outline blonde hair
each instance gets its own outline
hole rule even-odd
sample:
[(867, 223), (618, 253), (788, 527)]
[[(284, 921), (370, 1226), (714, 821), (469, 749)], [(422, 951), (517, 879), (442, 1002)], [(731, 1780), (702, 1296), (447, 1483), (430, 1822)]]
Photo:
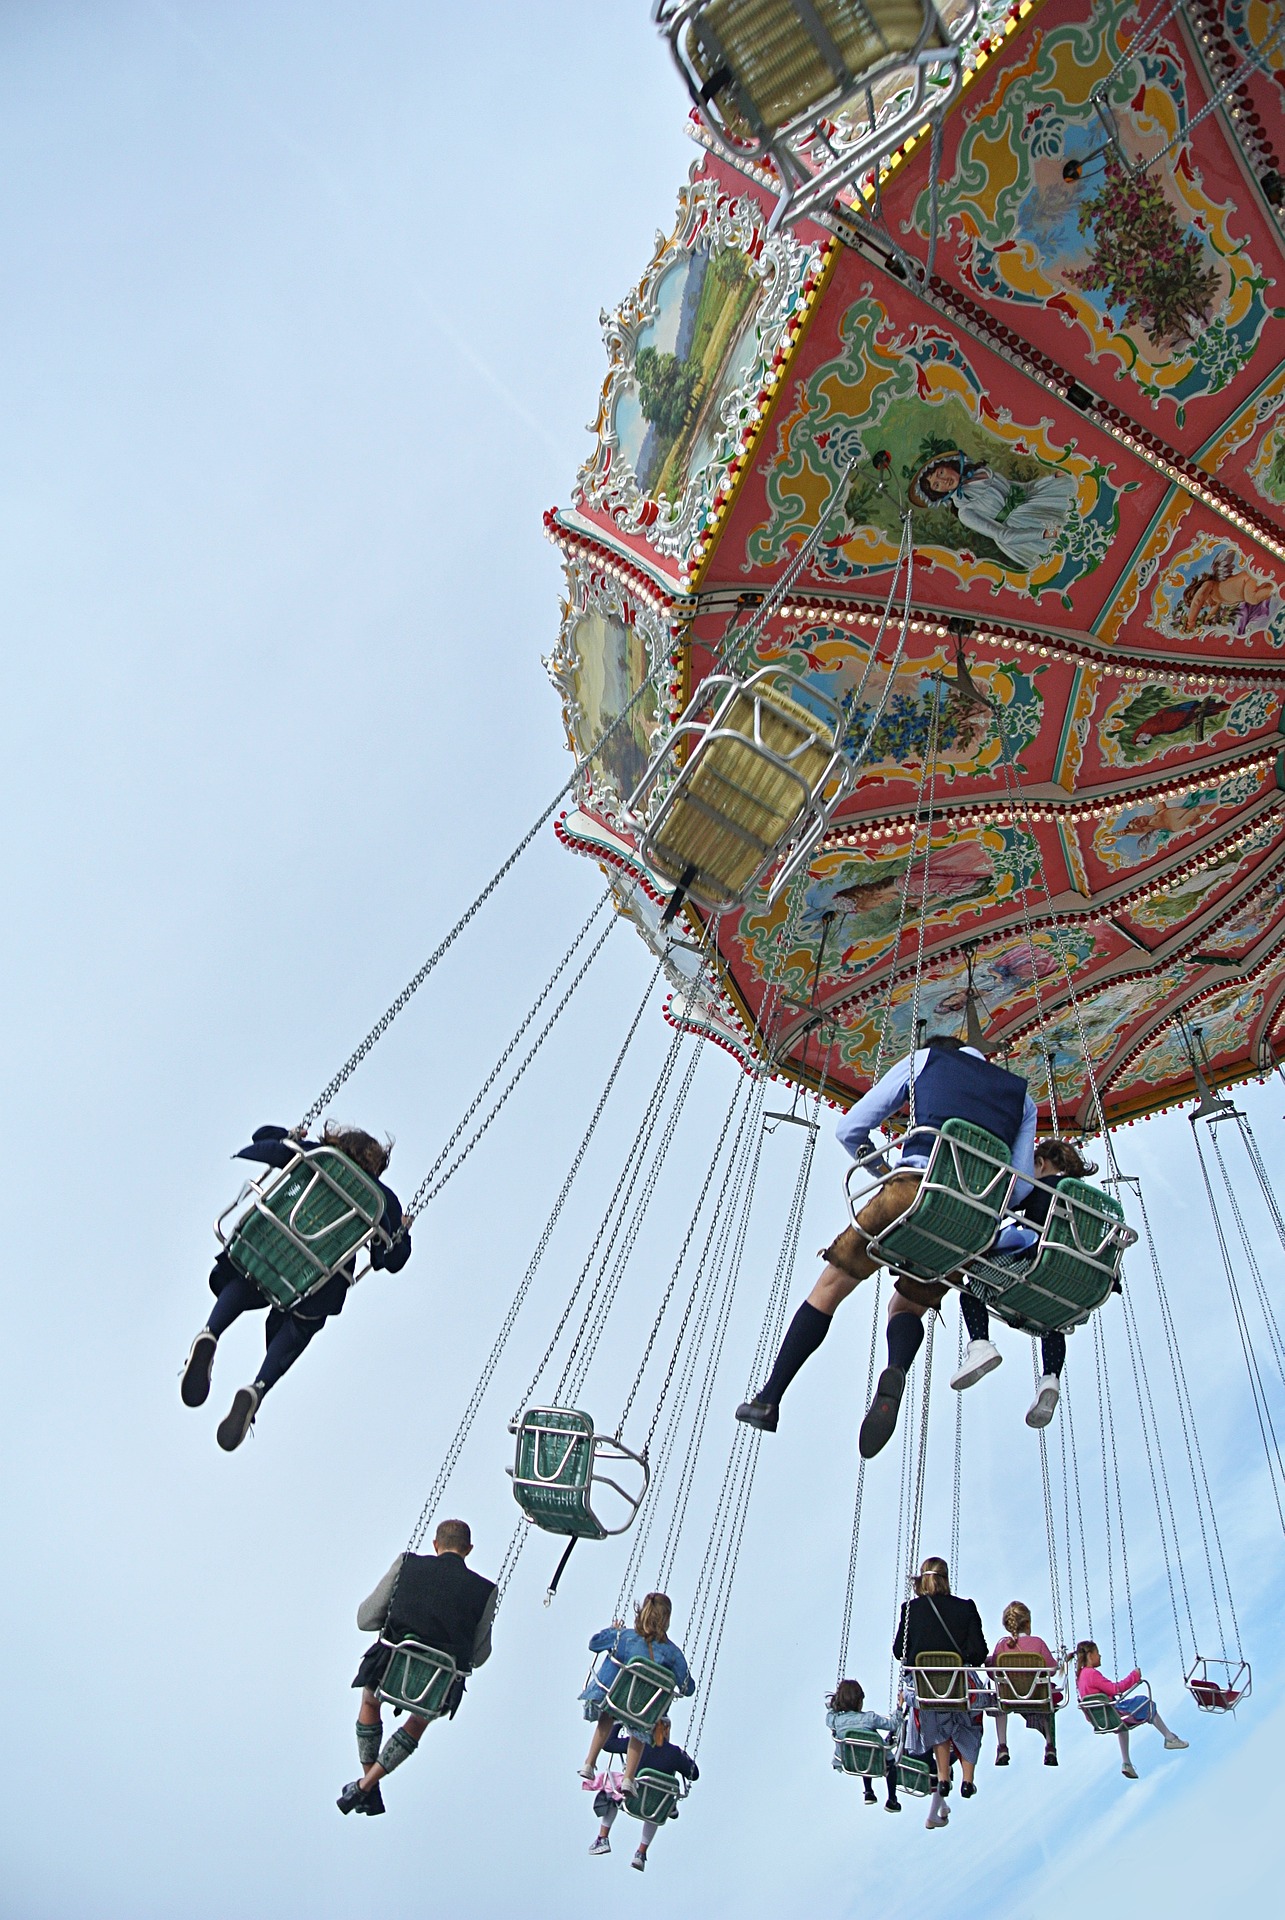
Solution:
[(919, 1574), (914, 1583), (916, 1592), (921, 1597), (950, 1595), (949, 1573), (946, 1561), (938, 1556), (931, 1556), (923, 1561)]
[(635, 1629), (644, 1639), (650, 1648), (654, 1642), (666, 1640), (672, 1615), (672, 1605), (668, 1596), (662, 1593), (652, 1592), (646, 1595), (636, 1609), (635, 1620)]
[(1083, 1640), (1075, 1647), (1075, 1665), (1077, 1677), (1088, 1666), (1099, 1666), (1101, 1658), (1100, 1651), (1096, 1643), (1090, 1640)]
[(1007, 1633), (1014, 1641), (1022, 1635), (1031, 1633), (1032, 1617), (1029, 1607), (1019, 1601), (1013, 1601), (1003, 1610), (1002, 1623)]

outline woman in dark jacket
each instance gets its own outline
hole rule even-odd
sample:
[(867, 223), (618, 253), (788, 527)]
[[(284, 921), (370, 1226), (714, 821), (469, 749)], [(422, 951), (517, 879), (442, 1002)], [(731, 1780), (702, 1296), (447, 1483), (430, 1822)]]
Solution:
[[(940, 1655), (957, 1655), (964, 1668), (985, 1666), (989, 1651), (978, 1609), (972, 1600), (951, 1595), (946, 1561), (936, 1556), (925, 1559), (915, 1583), (916, 1597), (904, 1603), (892, 1653), (907, 1668), (923, 1663), (930, 1670)], [(937, 1783), (926, 1824), (930, 1828), (947, 1825), (946, 1797), (950, 1790), (951, 1748), (959, 1753), (963, 1778), (961, 1797), (972, 1797), (976, 1791), (974, 1775), (981, 1742), (981, 1718), (963, 1706), (940, 1708), (926, 1706), (917, 1700), (917, 1719), (925, 1750), (932, 1749), (936, 1757)]]
[[(264, 1359), (252, 1385), (239, 1389), (216, 1434), (220, 1447), (229, 1452), (242, 1443), (267, 1392), (295, 1361), (326, 1320), (341, 1312), (354, 1277), (355, 1263), (350, 1261), (289, 1313), (273, 1306), (267, 1317)], [(292, 1139), (285, 1128), (274, 1124), (257, 1129), (250, 1144), (233, 1156), (284, 1169), (302, 1147), (305, 1154), (321, 1145), (338, 1150), (378, 1185), (384, 1200), (381, 1231), (370, 1245), (370, 1266), (397, 1273), (410, 1257), (411, 1245), (398, 1198), (380, 1178), (388, 1163), (392, 1147), (359, 1129), (327, 1124), (320, 1143)], [(239, 1273), (224, 1250), (217, 1257), (208, 1284), (218, 1298), (206, 1324), (194, 1340), (182, 1374), (181, 1398), (188, 1407), (201, 1406), (209, 1395), (212, 1368), (219, 1338), (243, 1312), (269, 1307), (269, 1301), (252, 1280)]]

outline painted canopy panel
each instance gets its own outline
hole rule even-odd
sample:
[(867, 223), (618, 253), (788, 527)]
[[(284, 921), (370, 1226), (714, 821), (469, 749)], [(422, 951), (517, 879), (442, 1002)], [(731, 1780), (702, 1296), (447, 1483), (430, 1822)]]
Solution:
[[(780, 664), (838, 703), (859, 774), (797, 890), (768, 905), (765, 885), (715, 926), (717, 986), (701, 990), (690, 957), (673, 949), (674, 1018), (700, 1024), (747, 1058), (759, 1046), (769, 978), (781, 982), (773, 1052), (781, 1072), (848, 1100), (910, 1043), (918, 969), (920, 1018), (959, 1030), (970, 980), (989, 1039), (1061, 1117), (1090, 1124), (1095, 1085), (1110, 1117), (1160, 1107), (1190, 1092), (1192, 1030), (1221, 1079), (1257, 1071), (1285, 1000), (1285, 252), (1270, 189), (1285, 59), (1214, 101), (1246, 46), (1267, 40), (1280, 9), (1238, 0), (1222, 13), (1193, 0), (1137, 55), (1129, 51), (1140, 17), (1120, 0), (1027, 0), (995, 22), (943, 137), (934, 272), (926, 281), (897, 258), (928, 253), (930, 142), (893, 159), (876, 202), (859, 190), (831, 222), (769, 236), (770, 185), (704, 157), (637, 287), (603, 323), (609, 361), (593, 446), (571, 507), (547, 516), (569, 583), (551, 667), (573, 749), (583, 755), (649, 675), (656, 681), (583, 781), (561, 837), (618, 873), (622, 905), (654, 944), (666, 885), (645, 870), (629, 798), (676, 711), (730, 647), (738, 668)], [(779, 603), (757, 613), (827, 512), (825, 537)], [(1091, 94), (1105, 84), (1119, 145), (1106, 151)], [(906, 519), (913, 549), (909, 585), (899, 549)]]

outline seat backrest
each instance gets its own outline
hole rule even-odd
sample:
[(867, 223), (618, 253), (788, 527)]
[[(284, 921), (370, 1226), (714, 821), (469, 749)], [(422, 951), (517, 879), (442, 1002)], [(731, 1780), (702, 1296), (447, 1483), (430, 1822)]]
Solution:
[(883, 1778), (886, 1767), (887, 1751), (881, 1735), (876, 1730), (851, 1732), (836, 1737), (836, 1748), (841, 1770), (849, 1774), (873, 1778)]
[[(829, 48), (788, 0), (708, 0), (689, 28), (689, 59), (705, 80), (714, 80), (713, 96), (733, 132), (742, 125), (742, 102), (748, 103), (763, 126), (775, 132), (834, 96), (837, 80), (829, 55), (831, 47), (853, 80), (893, 54), (912, 50), (925, 30), (922, 0), (867, 0), (856, 6), (849, 0), (811, 0), (815, 19)], [(730, 76), (719, 85), (719, 74)]]
[(594, 1425), (591, 1416), (575, 1408), (530, 1408), (517, 1426), (513, 1482), (514, 1497), (532, 1520), (544, 1530), (577, 1537), (604, 1539), (606, 1530), (593, 1514), (590, 1497), (594, 1462)]
[(238, 1222), (228, 1243), (228, 1258), (276, 1304), (287, 1309), (334, 1270), (344, 1264), (366, 1242), (383, 1217), (384, 1197), (378, 1185), (337, 1149), (322, 1146), (310, 1151), (277, 1174)]
[(994, 1237), (1010, 1184), (1011, 1152), (1001, 1140), (987, 1130), (964, 1120), (950, 1119), (943, 1124), (915, 1198), (904, 1216), (878, 1236), (878, 1249), (888, 1264), (922, 1278), (937, 1278), (949, 1273), (987, 1246)]
[(1041, 1656), (1034, 1652), (1014, 1649), (998, 1652), (993, 1665), (997, 1702), (1001, 1708), (1023, 1707), (1043, 1711), (1051, 1710), (1051, 1675)]
[(676, 1677), (671, 1669), (651, 1660), (640, 1658), (625, 1664), (614, 1677), (606, 1695), (605, 1705), (622, 1725), (632, 1732), (650, 1736), (658, 1720), (667, 1713), (676, 1692)]
[(427, 1718), (435, 1717), (445, 1711), (458, 1673), (455, 1661), (450, 1654), (413, 1640), (403, 1640), (394, 1645), (379, 1691), (380, 1697), (388, 1703)]
[(934, 1651), (920, 1656), (914, 1666), (916, 1698), (921, 1709), (965, 1709), (968, 1703), (966, 1674), (960, 1657), (954, 1653)]
[(1034, 1261), (994, 1305), (998, 1314), (1041, 1330), (1054, 1330), (1079, 1323), (1108, 1298), (1123, 1261), (1124, 1245), (1115, 1230), (1125, 1220), (1122, 1206), (1116, 1198), (1080, 1179), (1066, 1178), (1058, 1183), (1039, 1251)]
[(664, 1824), (673, 1814), (680, 1792), (677, 1776), (653, 1769), (641, 1769), (637, 1772), (635, 1793), (624, 1801), (626, 1811), (638, 1819), (651, 1821), (658, 1825)]
[(934, 1790), (935, 1770), (928, 1757), (904, 1753), (899, 1755), (896, 1764), (896, 1778), (899, 1789), (915, 1796), (927, 1795)]
[(1097, 1694), (1080, 1697), (1080, 1707), (1096, 1733), (1108, 1733), (1117, 1731), (1122, 1724), (1121, 1717), (1112, 1699), (1104, 1695)]

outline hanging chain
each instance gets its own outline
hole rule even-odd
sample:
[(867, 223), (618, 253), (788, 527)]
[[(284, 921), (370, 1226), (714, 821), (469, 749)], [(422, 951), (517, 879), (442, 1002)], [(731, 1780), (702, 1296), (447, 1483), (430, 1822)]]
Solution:
[[(957, 1392), (955, 1398), (954, 1445), (951, 1524), (949, 1565), (953, 1571), (957, 1569), (959, 1552), (962, 1475), (962, 1415), (965, 1393)], [(964, 1330), (962, 1316), (957, 1319), (957, 1369), (963, 1366)]]
[(396, 1238), (400, 1238), (431, 1199), (435, 1199), (488, 1130), (552, 1030), (619, 921), (614, 915), (608, 922), (529, 1051), (480, 1126), (443, 1173), (442, 1168), (514, 1052), (609, 899), (609, 894), (600, 899), (500, 1056), (404, 1210), (402, 1228)]
[(1168, 1527), (1172, 1530), (1173, 1548), (1194, 1655), (1198, 1649), (1169, 1482), (1158, 1427), (1153, 1450), (1151, 1427), (1155, 1427), (1155, 1414), (1140, 1336), (1129, 1296), (1123, 1295), (1123, 1304), (1127, 1344), (1153, 1496), (1180, 1661), (1184, 1672), (1188, 1671), (1190, 1663), (1186, 1657), (1176, 1595), (1168, 1532), (1160, 1494), (1160, 1481), (1164, 1487), (1164, 1505), (1168, 1512)]
[(548, 1247), (569, 1194), (579, 1172), (653, 992), (660, 969), (659, 963), (639, 1004), (549, 1216), (487, 1358), (411, 1536), (407, 1551), (414, 1551), (421, 1542), (461, 1456), (476, 1417)]
[[(1047, 1429), (1041, 1427), (1038, 1433), (1042, 1490), (1049, 1561), (1050, 1594), (1054, 1633), (1054, 1644), (1062, 1655), (1066, 1650), (1061, 1601), (1055, 1518), (1047, 1451)], [(1036, 1355), (1035, 1344), (1031, 1341), (1031, 1356), (1033, 1377), (1037, 1386), (1040, 1376), (1040, 1364)]]
[(1082, 1578), (1085, 1600), (1085, 1616), (1088, 1636), (1091, 1640), (1094, 1635), (1093, 1612), (1088, 1570), (1087, 1543), (1083, 1510), (1078, 1450), (1074, 1426), (1074, 1417), (1069, 1378), (1065, 1366), (1062, 1377), (1062, 1405), (1069, 1434), (1072, 1471), (1079, 1536)]
[[(836, 1687), (846, 1676), (855, 1596), (855, 1587), (866, 1465), (865, 1457), (859, 1455), (851, 1531), (847, 1578), (841, 1627)], [(870, 1346), (869, 1350), (865, 1404), (869, 1405), (873, 1394), (878, 1348), (882, 1278), (882, 1270), (877, 1270), (874, 1279)]]

